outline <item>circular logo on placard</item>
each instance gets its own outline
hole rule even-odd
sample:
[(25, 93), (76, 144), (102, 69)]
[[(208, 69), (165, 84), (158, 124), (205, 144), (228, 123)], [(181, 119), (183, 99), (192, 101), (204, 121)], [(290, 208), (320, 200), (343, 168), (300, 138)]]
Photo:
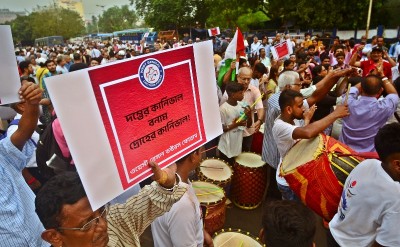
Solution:
[(154, 89), (158, 88), (162, 83), (164, 79), (164, 70), (162, 64), (157, 60), (153, 58), (149, 58), (149, 59), (144, 60), (139, 67), (139, 80), (144, 87), (151, 90)]

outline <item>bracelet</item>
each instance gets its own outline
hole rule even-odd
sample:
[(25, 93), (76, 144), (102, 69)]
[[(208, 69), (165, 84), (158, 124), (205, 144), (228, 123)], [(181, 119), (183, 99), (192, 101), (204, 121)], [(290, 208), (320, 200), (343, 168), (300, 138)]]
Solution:
[(176, 177), (174, 186), (171, 188), (166, 188), (162, 186), (159, 183), (159, 185), (161, 188), (162, 189), (166, 191), (172, 191), (170, 192), (174, 191), (181, 181), (181, 176), (180, 178), (179, 174), (175, 173), (175, 177)]
[(381, 80), (384, 81), (389, 79), (387, 77), (383, 77)]
[(161, 178), (155, 181), (160, 184), (164, 184), (167, 180), (168, 176), (167, 172), (163, 171), (162, 170)]
[(34, 177), (32, 177), (28, 182), (27, 180), (27, 184), (30, 185), (34, 183), (34, 182), (38, 180)]

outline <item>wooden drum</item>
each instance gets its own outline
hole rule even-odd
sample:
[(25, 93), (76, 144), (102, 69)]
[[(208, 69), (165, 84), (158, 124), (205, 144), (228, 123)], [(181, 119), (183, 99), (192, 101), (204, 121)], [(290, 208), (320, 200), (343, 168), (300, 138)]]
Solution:
[(228, 228), (230, 229), (224, 229), (219, 232), (215, 233), (215, 235), (213, 239), (214, 247), (265, 247), (266, 245), (261, 243), (258, 237), (255, 237), (248, 232), (243, 232), (239, 229), (234, 229)]

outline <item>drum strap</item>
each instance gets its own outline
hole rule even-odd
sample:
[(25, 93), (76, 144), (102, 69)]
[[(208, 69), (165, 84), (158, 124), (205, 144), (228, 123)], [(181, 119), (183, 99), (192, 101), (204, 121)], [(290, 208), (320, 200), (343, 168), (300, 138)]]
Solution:
[(398, 122), (400, 123), (400, 118), (397, 112), (394, 112), (394, 115)]

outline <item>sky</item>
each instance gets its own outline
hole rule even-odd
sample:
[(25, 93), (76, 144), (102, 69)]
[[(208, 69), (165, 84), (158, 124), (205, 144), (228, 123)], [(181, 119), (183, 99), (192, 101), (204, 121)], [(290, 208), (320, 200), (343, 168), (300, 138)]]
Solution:
[[(107, 0), (82, 0), (84, 6), (85, 18), (89, 20), (92, 15), (100, 15), (103, 9), (100, 7), (95, 6), (98, 5), (103, 5), (105, 10), (113, 6), (120, 6), (125, 4), (129, 5), (130, 1), (128, 0), (111, 0), (113, 1)], [(0, 0), (0, 9), (8, 9), (11, 11), (24, 11), (25, 9), (30, 12), (34, 8), (38, 5), (41, 6), (45, 6), (54, 2), (51, 0)]]

